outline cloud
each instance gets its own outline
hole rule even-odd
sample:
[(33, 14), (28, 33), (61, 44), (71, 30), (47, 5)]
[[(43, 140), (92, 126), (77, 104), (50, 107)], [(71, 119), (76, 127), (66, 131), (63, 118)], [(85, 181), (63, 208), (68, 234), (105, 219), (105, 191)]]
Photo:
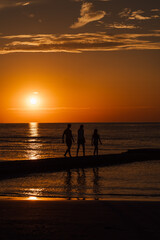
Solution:
[(153, 32), (158, 33), (160, 33), (160, 32), (159, 28), (158, 30), (153, 30)]
[(160, 16), (158, 15), (153, 15), (151, 16), (152, 20), (154, 18), (159, 18)]
[(124, 10), (119, 13), (119, 15), (121, 18), (125, 17), (129, 17), (131, 13), (131, 9), (127, 8), (124, 9)]
[(106, 14), (106, 12), (104, 11), (99, 10), (97, 11), (94, 10), (93, 5), (92, 3), (84, 2), (81, 7), (80, 13), (80, 17), (79, 17), (77, 22), (75, 22), (72, 26), (71, 24), (71, 28), (79, 28), (89, 23), (90, 22), (97, 21), (103, 18)]
[(8, 0), (1, 0), (0, 3), (0, 9), (8, 8), (13, 7), (24, 6), (28, 6), (26, 5), (32, 4), (30, 3), (34, 1), (20, 0), (22, 1)]
[(118, 23), (112, 23), (114, 24), (110, 24), (106, 26), (107, 28), (120, 29), (132, 29), (139, 28), (134, 25), (129, 25)]
[(145, 20), (151, 19), (151, 17), (143, 16), (142, 14), (145, 12), (141, 10), (136, 10), (138, 11), (133, 11), (129, 17), (129, 19)]
[(19, 2), (14, 5), (16, 6), (26, 6), (30, 4), (30, 2)]
[[(141, 10), (133, 11), (130, 9), (129, 8), (125, 8), (124, 10), (119, 13), (119, 16), (122, 18), (128, 18), (130, 20), (146, 20), (153, 19), (159, 17), (159, 15), (155, 14), (157, 15), (145, 16), (144, 15), (145, 12)], [(151, 9), (152, 14), (154, 13), (152, 12), (157, 13), (158, 11), (158, 9)]]
[(74, 107), (76, 108), (72, 107), (58, 107), (48, 108), (44, 108), (34, 107), (33, 109), (29, 108), (9, 108), (6, 110), (11, 111), (69, 111), (67, 110), (72, 111), (77, 111), (84, 110), (88, 110), (91, 108), (87, 107), (76, 107), (78, 108)]
[(160, 9), (151, 9), (151, 12), (160, 12)]
[(21, 52), (19, 53), (26, 52), (62, 52), (79, 53), (89, 51), (110, 51), (129, 50), (133, 50), (139, 49), (137, 50), (152, 49), (160, 49), (160, 32), (155, 32), (147, 34), (135, 34), (133, 33), (113, 35), (108, 35), (104, 32), (99, 32), (95, 33), (89, 33), (67, 34), (46, 34), (26, 35), (4, 36), (0, 36), (0, 54), (14, 53)]

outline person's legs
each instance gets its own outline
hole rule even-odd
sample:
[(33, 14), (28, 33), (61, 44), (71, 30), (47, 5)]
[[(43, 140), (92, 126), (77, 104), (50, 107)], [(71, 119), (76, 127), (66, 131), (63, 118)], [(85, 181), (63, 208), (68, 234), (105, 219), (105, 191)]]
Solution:
[(98, 145), (95, 145), (94, 154), (94, 155), (98, 155)]
[(97, 146), (97, 157), (98, 155), (98, 144)]
[(68, 146), (66, 142), (66, 144), (67, 148), (65, 153), (64, 155), (66, 158), (66, 154), (68, 153)]
[(71, 152), (70, 151), (72, 144), (71, 142), (68, 146), (68, 151), (70, 158), (71, 156)]
[(80, 145), (80, 143), (78, 143), (77, 150), (77, 156), (78, 156)]
[(83, 150), (83, 156), (85, 156), (85, 143), (82, 144)]
[(95, 157), (96, 147), (96, 146), (94, 146), (94, 155)]
[(66, 145), (67, 143), (67, 149), (64, 155), (66, 158), (66, 154), (69, 153), (70, 158), (71, 156), (71, 152), (70, 151), (72, 144), (71, 142), (67, 142)]
[(68, 146), (67, 149), (64, 155), (66, 158), (66, 154), (68, 153)]
[(68, 151), (70, 158), (71, 156), (71, 154), (70, 149), (69, 147)]
[(67, 149), (64, 155), (66, 158), (67, 151)]

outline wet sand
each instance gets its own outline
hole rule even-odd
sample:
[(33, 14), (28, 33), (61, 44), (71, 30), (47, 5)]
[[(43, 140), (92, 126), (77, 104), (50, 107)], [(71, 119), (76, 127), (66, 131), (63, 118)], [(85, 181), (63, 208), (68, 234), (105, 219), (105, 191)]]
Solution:
[(117, 165), (128, 163), (137, 162), (147, 161), (158, 160), (160, 159), (160, 149), (132, 149), (134, 150), (129, 150), (126, 152), (119, 154), (111, 154), (96, 156), (75, 157), (69, 158), (54, 158), (35, 160), (12, 161), (8, 161), (0, 162), (0, 179), (25, 176), (25, 175), (30, 174), (45, 172), (52, 172), (65, 171), (69, 169), (99, 167)]
[(54, 240), (77, 239), (92, 240), (115, 239), (119, 240), (121, 239), (125, 240), (150, 239), (160, 239), (159, 218), (160, 220), (160, 202), (128, 201), (30, 201), (0, 200), (0, 239), (5, 240), (9, 240), (13, 239), (20, 240)]

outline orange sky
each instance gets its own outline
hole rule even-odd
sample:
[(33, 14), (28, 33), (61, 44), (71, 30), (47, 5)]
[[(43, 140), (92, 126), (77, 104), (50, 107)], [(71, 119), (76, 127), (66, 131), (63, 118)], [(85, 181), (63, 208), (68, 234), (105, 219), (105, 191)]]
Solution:
[[(116, 122), (156, 122), (160, 121), (160, 105), (159, 88), (160, 90), (159, 71), (160, 48), (158, 41), (160, 36), (157, 21), (159, 15), (157, 1), (150, 1), (151, 5), (146, 6), (146, 10), (137, 0), (135, 4), (125, 5), (128, 1), (123, 1), (124, 7), (115, 5), (116, 0), (108, 2), (98, 1), (80, 2), (72, 1), (67, 2), (75, 11), (71, 19), (71, 9), (68, 15), (63, 15), (63, 21), (59, 21), (59, 29), (56, 28), (50, 8), (53, 3), (48, 0), (38, 5), (38, 0), (35, 6), (35, 1), (29, 1), (25, 5), (25, 1), (21, 1), (21, 5), (11, 4), (10, 0), (6, 5), (4, 0), (2, 5), (0, 2), (0, 20), (5, 24), (0, 32), (0, 41), (1, 45), (0, 52), (0, 123), (17, 122)], [(38, 105), (31, 105), (29, 101), (30, 96), (34, 96), (34, 92), (38, 92), (37, 96), (39, 100)], [(9, 16), (10, 21), (15, 21), (12, 29), (9, 26), (5, 16)], [(60, 11), (60, 5), (55, 0), (55, 10)], [(20, 25), (21, 21), (25, 24), (23, 29)], [(106, 30), (106, 23), (109, 28)], [(153, 12), (158, 17), (154, 17)], [(45, 5), (46, 11), (43, 11)]]
[[(160, 87), (158, 63), (156, 66), (157, 57), (153, 62), (152, 53), (145, 52), (143, 57), (136, 52), (124, 53), (117, 53), (92, 53), (79, 55), (59, 54), (52, 55), (34, 54), (28, 54), (22, 55), (16, 54), (3, 56), (3, 68), (1, 72), (3, 79), (1, 86), (1, 96), (2, 100), (1, 111), (1, 122), (27, 122), (31, 121), (46, 122), (89, 122), (136, 121), (159, 121), (159, 113), (160, 109), (159, 100), (159, 91)], [(33, 92), (39, 92), (38, 97), (40, 102), (39, 106), (31, 106), (27, 101), (29, 97), (33, 95)], [(152, 63), (149, 59), (152, 58)]]

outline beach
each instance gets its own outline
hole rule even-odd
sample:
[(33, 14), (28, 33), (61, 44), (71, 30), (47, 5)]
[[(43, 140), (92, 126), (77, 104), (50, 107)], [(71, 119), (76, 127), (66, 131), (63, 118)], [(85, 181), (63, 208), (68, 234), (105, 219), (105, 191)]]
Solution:
[(37, 173), (50, 172), (56, 172), (73, 169), (99, 167), (125, 164), (127, 163), (149, 161), (156, 160), (160, 160), (160, 149), (135, 149), (119, 154), (113, 154), (94, 156), (73, 157), (65, 158), (67, 157), (61, 158), (51, 158), (36, 160), (11, 161), (6, 161), (0, 162), (0, 179), (22, 176), (24, 175)]
[(0, 0), (0, 163), (0, 240), (148, 240), (160, 240), (160, 103), (160, 69), (159, 65), (160, 53), (160, 0), (53, 0)]
[[(159, 124), (97, 124), (86, 124), (86, 155), (84, 158), (81, 151), (79, 158), (75, 157), (76, 148), (77, 144), (73, 145), (72, 154), (72, 158), (66, 158), (62, 157), (65, 150), (66, 146), (61, 144), (61, 134), (65, 126), (64, 124), (37, 124), (15, 124), (2, 127), (0, 150), (1, 150), (0, 177), (0, 239), (5, 240), (9, 240), (13, 239), (20, 240), (59, 240), (63, 239), (92, 240), (107, 239), (128, 240), (159, 239), (160, 235), (159, 225), (160, 213), (160, 195), (159, 178), (160, 174), (159, 169), (160, 164), (159, 133)], [(93, 148), (90, 144), (90, 137), (93, 126), (98, 128), (102, 134), (103, 145), (100, 147), (100, 156), (93, 156)], [(76, 132), (78, 124), (73, 125), (73, 132)], [(109, 141), (107, 138), (108, 134), (110, 137)]]
[(16, 200), (0, 200), (0, 239), (7, 240), (13, 239), (22, 240), (22, 239), (27, 240), (48, 240), (52, 239), (56, 240), (61, 239), (82, 239), (86, 240), (95, 239), (129, 239), (134, 240), (141, 239), (159, 239), (160, 235), (159, 225), (160, 213), (160, 202), (136, 201), (38, 201)]

